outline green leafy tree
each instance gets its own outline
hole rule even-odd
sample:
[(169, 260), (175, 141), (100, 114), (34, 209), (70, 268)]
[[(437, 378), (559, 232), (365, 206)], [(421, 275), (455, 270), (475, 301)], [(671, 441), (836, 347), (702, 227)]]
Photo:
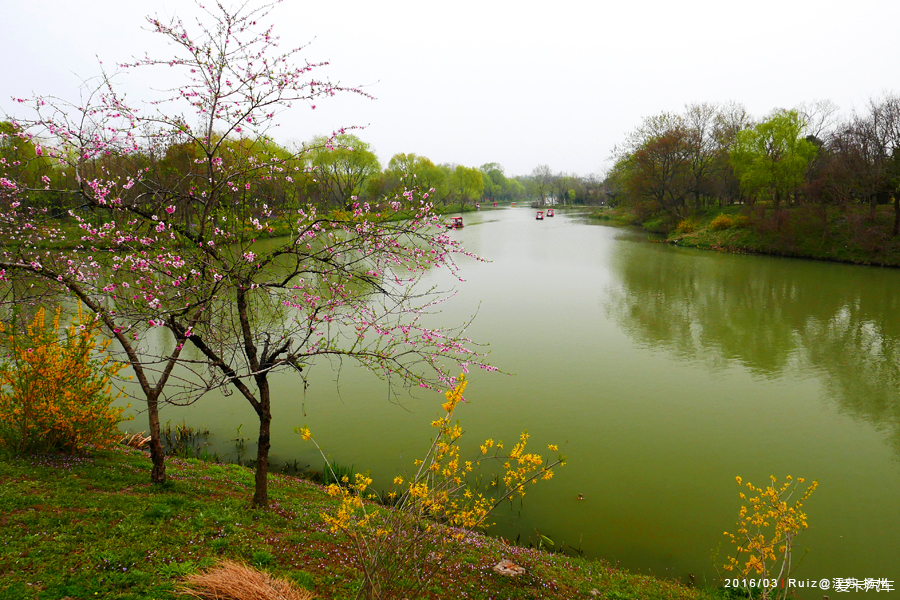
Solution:
[(381, 172), (380, 164), (370, 145), (351, 134), (341, 134), (332, 139), (320, 136), (315, 138), (312, 142), (310, 151), (312, 167), (315, 171), (320, 196), (325, 206), (333, 208), (348, 208), (352, 202), (350, 197), (363, 195), (365, 185), (369, 178)]
[(503, 198), (507, 200), (514, 201), (521, 200), (525, 198), (527, 194), (527, 187), (518, 179), (508, 178), (504, 189)]
[[(25, 134), (16, 123), (5, 121), (0, 123), (0, 161), (4, 177), (21, 182), (31, 188), (49, 188), (52, 180), (57, 179), (59, 174), (51, 165), (51, 161), (45, 154), (40, 140)], [(56, 203), (50, 202), (49, 194), (30, 194), (23, 199), (30, 205), (52, 206)]]
[(712, 178), (711, 182), (713, 193), (717, 198), (720, 206), (724, 202), (729, 204), (738, 201), (741, 196), (740, 184), (730, 159), (730, 151), (734, 144), (737, 134), (753, 125), (752, 118), (743, 105), (739, 103), (732, 102), (719, 105), (715, 118), (713, 135), (715, 139), (715, 148), (712, 166)]
[(551, 181), (551, 190), (556, 202), (564, 205), (574, 203), (577, 196), (576, 188), (580, 186), (579, 178), (576, 175), (560, 172), (553, 177)]
[(448, 185), (448, 175), (438, 166), (426, 157), (410, 153), (398, 153), (391, 158), (385, 171), (385, 182), (384, 191), (398, 193), (402, 191), (405, 185), (415, 185), (425, 190), (433, 189), (437, 198), (444, 198), (449, 194)]
[(449, 181), (450, 192), (460, 205), (461, 208), (474, 199), (481, 198), (484, 188), (484, 182), (481, 171), (476, 168), (464, 167), (458, 164), (450, 174)]
[(804, 123), (798, 112), (791, 110), (776, 110), (771, 117), (754, 127), (738, 132), (731, 154), (731, 161), (738, 176), (742, 190), (754, 197), (770, 197), (776, 209), (780, 207), (782, 201), (793, 198), (801, 185), (810, 162), (817, 154), (816, 145), (801, 136), (804, 129)]
[(483, 175), (484, 185), (484, 199), (491, 201), (496, 201), (505, 197), (509, 188), (509, 183), (503, 171), (502, 166), (498, 163), (487, 163), (479, 167)]

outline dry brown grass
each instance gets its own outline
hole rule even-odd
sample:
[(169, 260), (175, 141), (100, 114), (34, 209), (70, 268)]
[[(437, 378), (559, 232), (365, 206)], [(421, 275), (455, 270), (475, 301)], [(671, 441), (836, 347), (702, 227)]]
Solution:
[(143, 431), (132, 434), (126, 434), (120, 439), (120, 443), (127, 446), (140, 449), (148, 443), (151, 438), (145, 435)]
[(205, 599), (226, 600), (312, 600), (315, 596), (287, 581), (274, 578), (267, 574), (242, 564), (230, 561), (223, 561), (206, 572), (189, 576), (182, 587), (178, 591), (183, 594)]

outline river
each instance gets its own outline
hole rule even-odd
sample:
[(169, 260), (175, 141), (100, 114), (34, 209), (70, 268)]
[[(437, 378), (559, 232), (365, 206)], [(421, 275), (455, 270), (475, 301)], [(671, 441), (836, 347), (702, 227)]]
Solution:
[[(885, 578), (900, 582), (900, 271), (781, 258), (724, 254), (651, 243), (645, 233), (606, 226), (566, 212), (538, 223), (532, 209), (518, 208), (465, 214), (466, 228), (452, 232), (470, 250), (491, 262), (462, 261), (462, 284), (440, 270), (428, 275), (429, 282), (456, 291), (437, 321), (456, 325), (477, 312), (468, 336), (490, 344), (489, 361), (503, 373), (472, 372), (465, 405), (457, 410), (472, 452), (487, 437), (513, 442), (525, 428), (537, 453), (555, 442), (569, 460), (553, 479), (530, 490), (523, 503), (497, 515), (494, 533), (534, 542), (538, 534), (635, 571), (684, 580), (713, 581), (731, 547), (722, 532), (734, 530), (741, 502), (735, 476), (765, 486), (770, 475), (817, 479), (820, 487), (805, 504), (810, 526), (798, 539), (799, 578)], [(274, 389), (273, 456), (321, 469), (321, 459), (291, 428), (306, 424), (335, 461), (371, 471), (378, 487), (409, 468), (426, 444), (442, 398), (434, 393), (393, 399), (383, 384), (360, 368), (347, 364), (338, 374), (323, 368), (311, 373), (306, 392), (290, 374), (277, 376)], [(248, 438), (254, 433), (255, 414), (240, 396), (207, 396), (191, 407), (163, 409), (162, 418), (208, 428), (226, 451), (239, 423)]]

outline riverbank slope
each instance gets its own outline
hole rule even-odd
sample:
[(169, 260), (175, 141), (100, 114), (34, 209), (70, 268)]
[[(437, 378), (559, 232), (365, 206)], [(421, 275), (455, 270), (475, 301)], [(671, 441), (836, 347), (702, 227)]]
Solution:
[[(184, 577), (224, 559), (244, 562), (311, 590), (321, 599), (349, 599), (355, 596), (360, 575), (346, 546), (330, 532), (320, 516), (323, 511), (334, 511), (336, 504), (317, 483), (276, 474), (270, 477), (270, 510), (249, 510), (254, 474), (245, 467), (174, 458), (166, 460), (170, 482), (160, 487), (149, 483), (150, 460), (143, 452), (124, 447), (90, 457), (41, 456), (0, 459), (0, 600), (34, 598), (51, 600), (99, 598), (164, 600), (177, 598), (175, 588)], [(507, 545), (501, 540), (479, 535), (473, 536), (457, 560), (445, 570), (421, 598), (512, 598), (607, 598), (612, 599), (709, 600), (709, 593), (647, 576), (630, 574), (600, 562)], [(514, 579), (495, 574), (491, 567), (506, 557), (528, 569), (525, 574)]]
[(759, 202), (756, 206), (734, 206), (698, 212), (678, 222), (670, 218), (657, 215), (643, 217), (631, 207), (595, 210), (590, 216), (613, 224), (641, 226), (648, 231), (664, 235), (667, 242), (679, 245), (726, 252), (763, 254), (865, 265), (900, 267), (900, 236), (892, 236), (893, 210), (888, 206), (879, 206), (873, 215), (867, 208), (842, 210), (832, 209), (824, 211), (819, 206), (803, 206), (775, 211)]

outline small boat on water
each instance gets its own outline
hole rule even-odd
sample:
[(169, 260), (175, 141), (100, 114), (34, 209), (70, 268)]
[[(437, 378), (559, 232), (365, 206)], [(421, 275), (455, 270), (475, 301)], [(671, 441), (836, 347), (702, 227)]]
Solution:
[(461, 229), (464, 227), (463, 222), (463, 217), (452, 217), (450, 222), (447, 226), (448, 229)]
[(544, 219), (544, 215), (543, 211), (537, 211), (536, 218), (536, 220), (542, 220)]
[(493, 202), (493, 206), (495, 209), (498, 205), (498, 203), (497, 202)]
[(480, 203), (475, 203), (475, 206), (476, 210), (480, 211), (481, 207)]
[(548, 209), (546, 215), (548, 217), (553, 217), (554, 215), (554, 210), (552, 209)]
[(516, 207), (516, 203), (515, 202), (511, 202), (510, 205), (512, 207)]

